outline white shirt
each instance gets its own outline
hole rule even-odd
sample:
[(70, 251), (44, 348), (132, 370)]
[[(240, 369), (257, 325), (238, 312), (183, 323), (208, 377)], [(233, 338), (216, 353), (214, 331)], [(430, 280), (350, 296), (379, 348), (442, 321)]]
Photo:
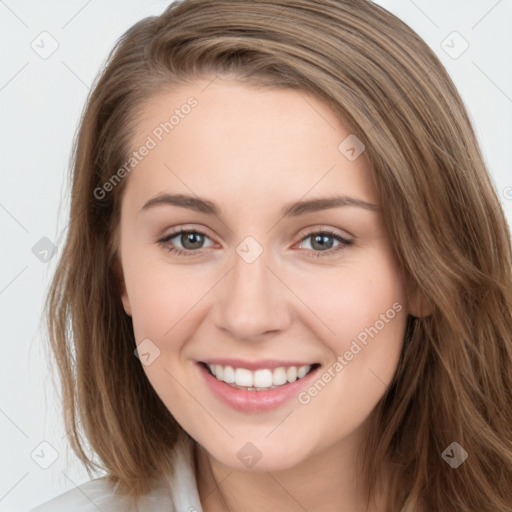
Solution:
[(30, 512), (171, 512), (202, 512), (193, 465), (192, 450), (193, 445), (190, 440), (185, 438), (177, 442), (173, 455), (175, 473), (173, 477), (169, 479), (168, 484), (161, 483), (141, 499), (138, 507), (131, 505), (129, 501), (115, 493), (115, 489), (108, 484), (105, 478), (101, 478), (90, 481), (55, 498), (35, 508)]

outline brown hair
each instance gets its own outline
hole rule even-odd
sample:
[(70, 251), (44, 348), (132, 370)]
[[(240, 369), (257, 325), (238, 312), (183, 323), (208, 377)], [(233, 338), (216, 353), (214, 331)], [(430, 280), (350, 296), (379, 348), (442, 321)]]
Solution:
[[(135, 345), (131, 319), (123, 310), (117, 273), (117, 232), (122, 194), (127, 177), (100, 200), (94, 194), (126, 161), (137, 116), (152, 95), (198, 77), (230, 74), (252, 85), (299, 89), (324, 100), (366, 147), (366, 154), (381, 197), (387, 229), (398, 259), (412, 287), (421, 291), (434, 310), (425, 318), (409, 317), (400, 366), (378, 409), (364, 453), (364, 477), (369, 499), (385, 463), (393, 467), (387, 511), (511, 511), (512, 502), (512, 263), (510, 237), (505, 218), (484, 163), (465, 107), (441, 62), (415, 32), (388, 11), (365, 0), (184, 0), (171, 4), (161, 16), (144, 18), (119, 39), (89, 96), (74, 147), (70, 222), (63, 252), (48, 295), (47, 314), (50, 343), (59, 368), (66, 425), (72, 447), (88, 469), (104, 468), (110, 481), (128, 495), (139, 497), (150, 489), (152, 479), (171, 469), (168, 458), (182, 430), (158, 397), (133, 352)], [(467, 451), (470, 458), (454, 470), (442, 459), (442, 452), (455, 441)], [(84, 435), (100, 461), (96, 462), (84, 450)]]

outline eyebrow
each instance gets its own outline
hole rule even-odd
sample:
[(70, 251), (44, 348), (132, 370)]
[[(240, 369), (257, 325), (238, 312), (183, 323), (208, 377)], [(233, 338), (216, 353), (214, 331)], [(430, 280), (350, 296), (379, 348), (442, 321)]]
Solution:
[[(282, 217), (294, 217), (323, 210), (339, 207), (354, 206), (375, 212), (380, 210), (380, 206), (352, 197), (342, 195), (332, 197), (315, 199), (300, 201), (285, 205), (282, 211)], [(140, 210), (140, 212), (148, 210), (161, 205), (172, 205), (211, 215), (220, 216), (221, 212), (220, 208), (211, 201), (197, 197), (180, 194), (173, 194), (163, 193), (147, 201)]]

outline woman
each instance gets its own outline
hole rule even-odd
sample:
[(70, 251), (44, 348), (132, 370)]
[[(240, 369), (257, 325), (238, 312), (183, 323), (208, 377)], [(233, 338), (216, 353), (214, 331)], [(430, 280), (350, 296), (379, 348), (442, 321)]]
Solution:
[[(60, 370), (65, 416), (72, 446), (88, 469), (105, 469), (106, 475), (35, 510), (64, 510), (66, 506), (111, 510), (197, 510), (440, 511), (506, 511), (512, 508), (512, 383), (511, 248), (508, 228), (461, 99), (438, 58), (412, 30), (384, 9), (367, 1), (185, 0), (172, 4), (161, 16), (142, 19), (120, 39), (89, 98), (76, 143), (69, 235), (47, 300), (50, 341)], [(83, 446), (86, 439), (100, 461), (94, 462)]]

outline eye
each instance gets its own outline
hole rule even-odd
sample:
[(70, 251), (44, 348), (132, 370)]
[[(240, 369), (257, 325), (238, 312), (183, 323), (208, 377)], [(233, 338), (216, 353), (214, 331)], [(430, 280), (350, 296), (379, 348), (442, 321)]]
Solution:
[[(158, 240), (158, 243), (168, 251), (179, 256), (193, 256), (201, 254), (204, 249), (213, 245), (212, 241), (206, 234), (199, 230), (189, 230), (181, 229)], [(345, 238), (338, 234), (326, 230), (322, 231), (315, 231), (302, 238), (301, 245), (305, 242), (309, 240), (309, 247), (305, 247), (309, 254), (316, 257), (321, 256), (329, 256), (353, 244), (353, 241)], [(207, 240), (210, 244), (204, 245)]]
[(318, 231), (316, 232), (312, 232), (303, 238), (301, 242), (309, 240), (309, 247), (305, 248), (311, 252), (313, 256), (328, 256), (353, 244), (353, 241), (345, 238), (335, 233), (328, 231)]
[(179, 231), (166, 236), (159, 240), (158, 243), (166, 248), (170, 252), (176, 253), (178, 255), (186, 255), (184, 256), (194, 255), (191, 253), (196, 253), (203, 252), (200, 250), (205, 248), (204, 244), (206, 240), (210, 240), (206, 234), (197, 230), (182, 230)]

